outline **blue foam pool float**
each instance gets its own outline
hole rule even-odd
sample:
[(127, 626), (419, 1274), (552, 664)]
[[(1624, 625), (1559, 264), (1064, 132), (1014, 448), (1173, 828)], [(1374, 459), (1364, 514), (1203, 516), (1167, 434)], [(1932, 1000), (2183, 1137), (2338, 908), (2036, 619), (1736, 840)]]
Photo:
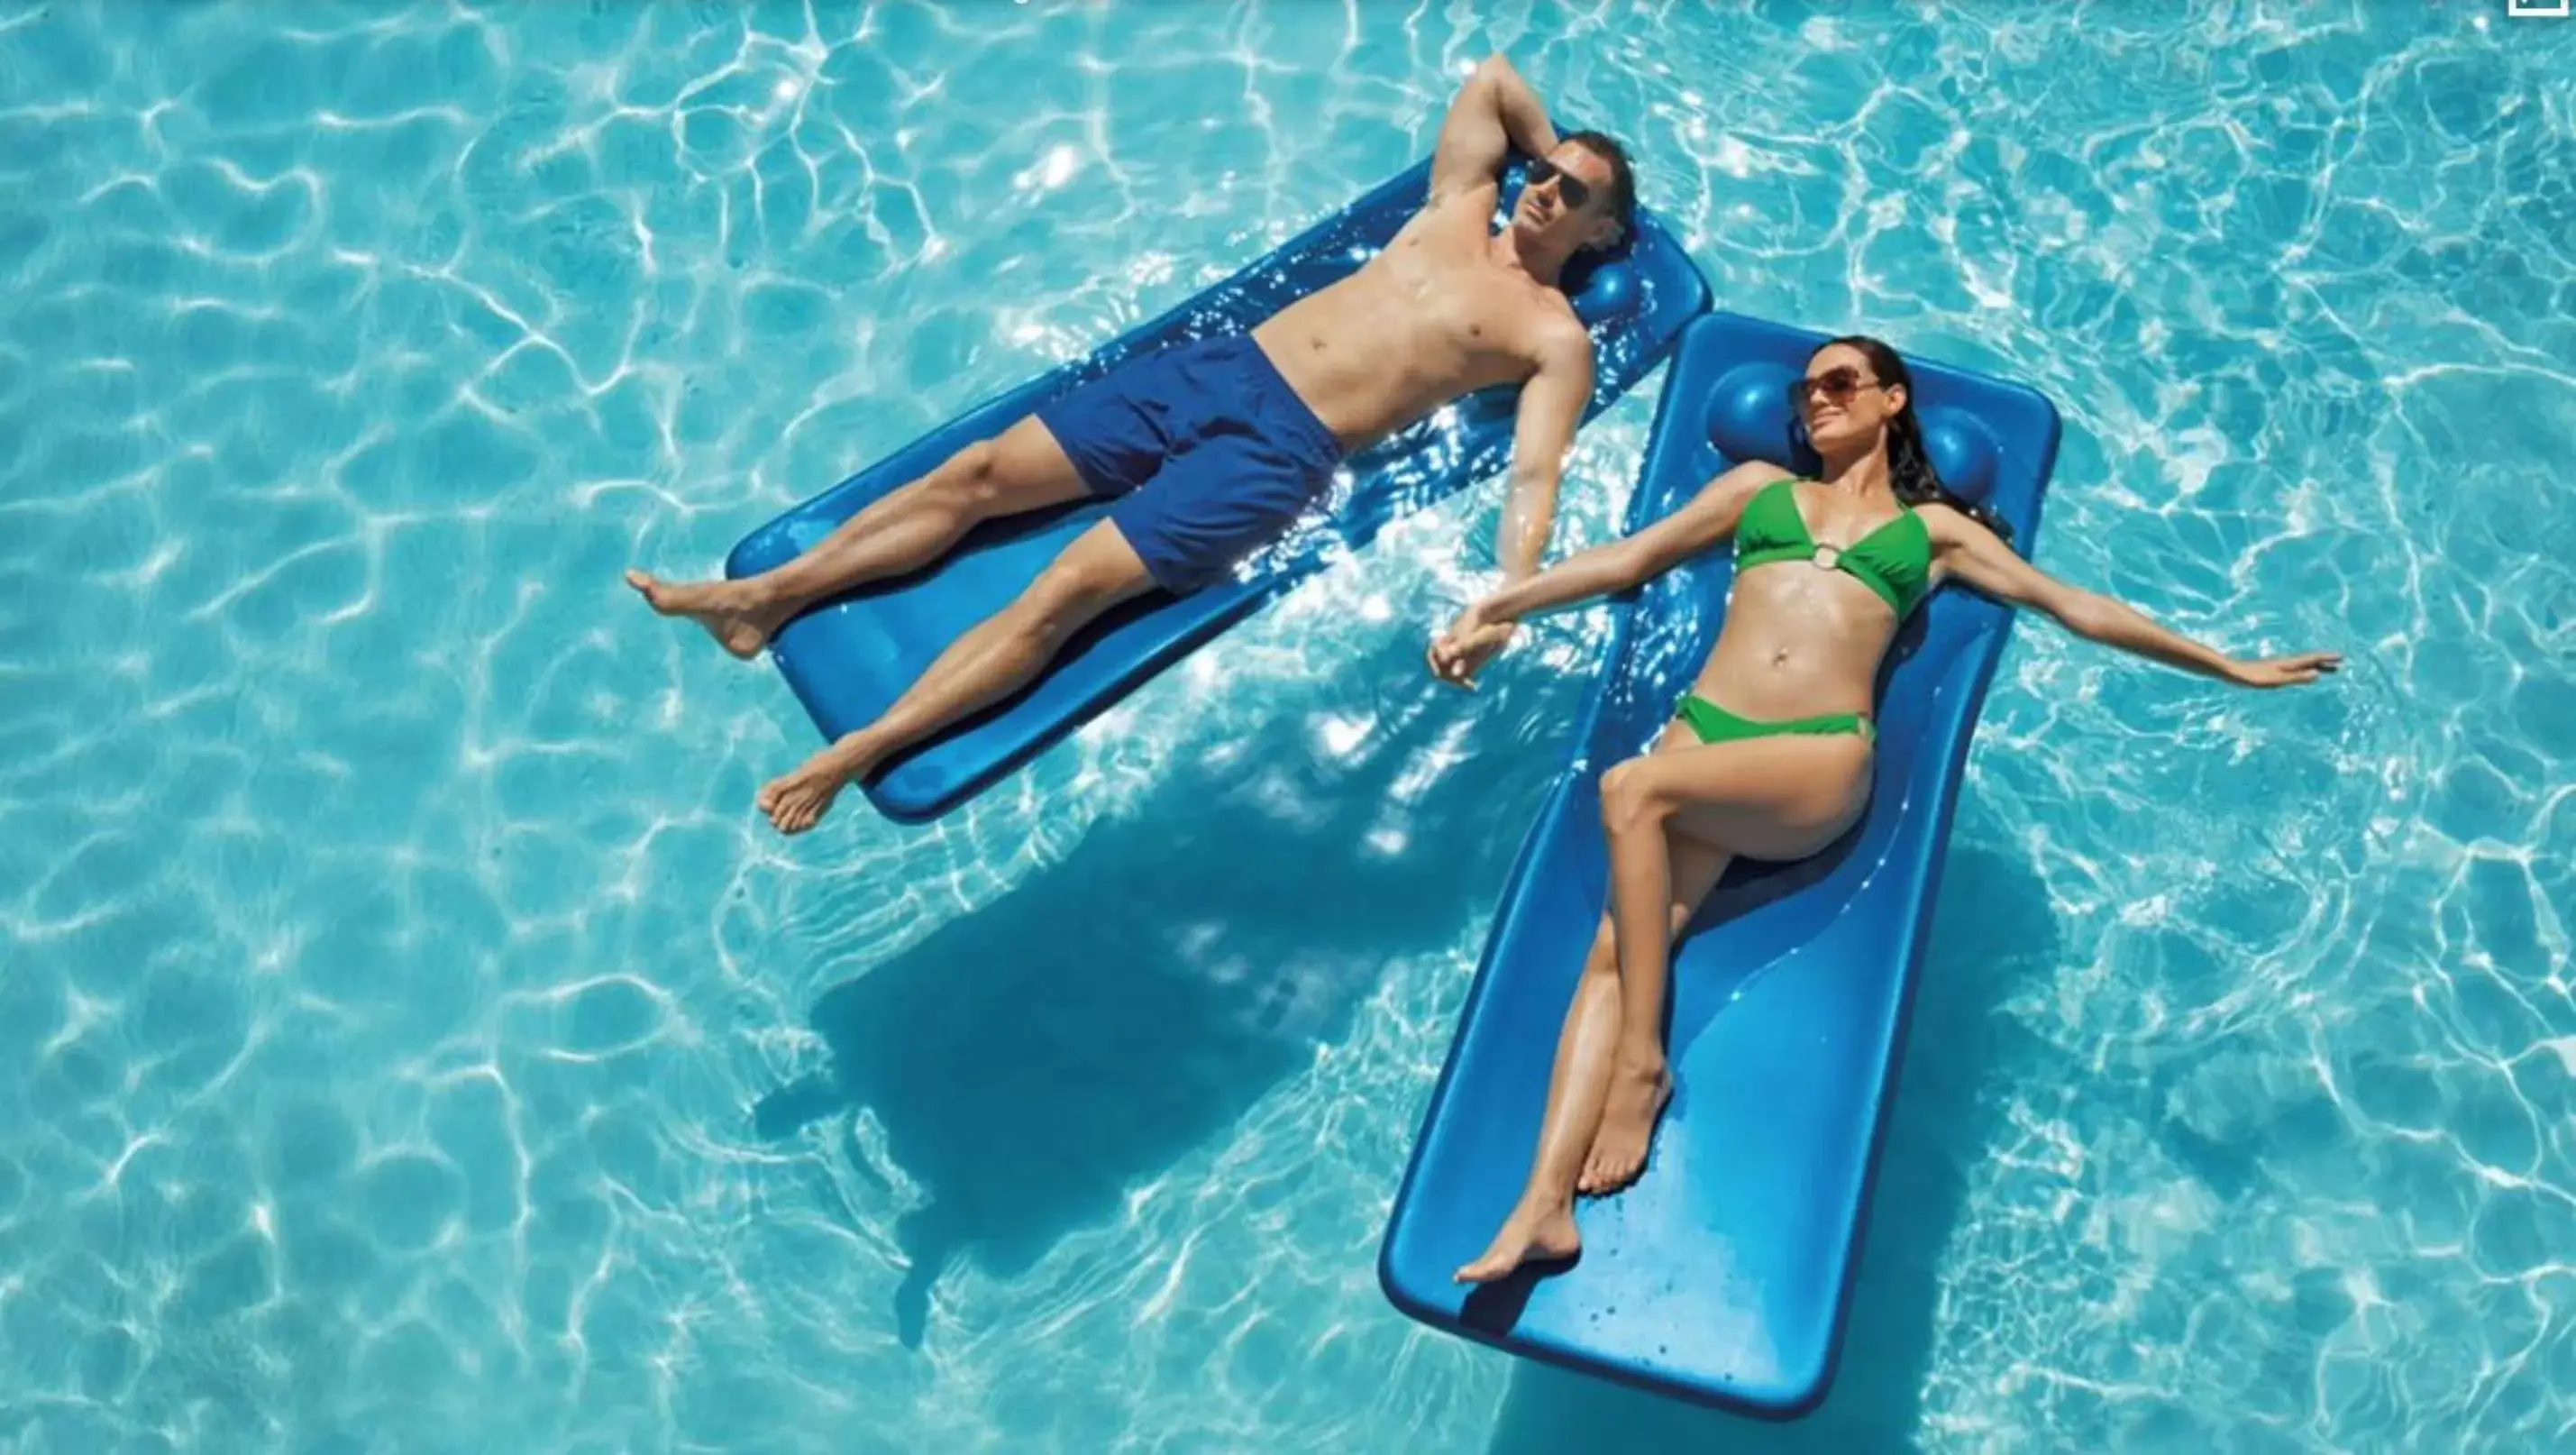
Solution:
[[(1363, 546), (1388, 523), (1508, 464), (1516, 388), (1482, 392), (1348, 460), (1326, 517), (1301, 528), (1230, 580), (1180, 598), (1156, 591), (1111, 613), (1078, 637), (1029, 690), (891, 762), (864, 791), (881, 812), (900, 821), (928, 821), (949, 812), (1212, 636), (1330, 561), (1335, 551)], [(1430, 163), (1425, 159), (1227, 279), (1090, 354), (981, 405), (748, 534), (727, 557), (727, 576), (751, 575), (792, 558), (874, 499), (925, 473), (966, 443), (995, 436), (1047, 400), (1094, 378), (1141, 349), (1250, 327), (1288, 303), (1348, 274), (1389, 241), (1427, 196)], [(1089, 503), (983, 526), (945, 560), (912, 576), (878, 583), (806, 612), (773, 638), (772, 657), (827, 741), (874, 720), (963, 629), (1006, 605), (1105, 506)], [(1585, 419), (1607, 407), (1665, 358), (1686, 324), (1709, 306), (1707, 285), (1662, 220), (1642, 209), (1633, 235), (1615, 249), (1569, 269), (1564, 281), (1596, 344), (1596, 385)], [(1527, 160), (1514, 160), (1499, 207), (1515, 199)]]
[[(1561, 1272), (1521, 1276), (1471, 1296), (1450, 1274), (1481, 1251), (1518, 1194), (1530, 1165), (1560, 1026), (1606, 901), (1607, 867), (1598, 803), (1600, 773), (1652, 744), (1714, 642), (1732, 572), (1731, 553), (1720, 547), (1641, 588), (1621, 612), (1566, 769), (1523, 845), (1392, 1215), (1379, 1266), (1386, 1294), (1410, 1316), (1517, 1353), (1706, 1403), (1780, 1417), (1811, 1410), (1830, 1381), (1881, 1129), (1938, 884), (1948, 826), (1975, 721), (2010, 628), (2011, 611), (1960, 586), (1940, 590), (1902, 629), (1880, 677), (1876, 786), (1865, 820), (1823, 855), (1794, 865), (1737, 864), (1703, 907), (1674, 954), (1670, 1052), (1677, 1087), (1642, 1180), (1617, 1197), (1577, 1203), (1584, 1254)], [(1628, 530), (1670, 514), (1718, 471), (1752, 457), (1814, 470), (1815, 458), (1793, 443), (1787, 388), (1826, 336), (1721, 312), (1690, 324), (1665, 381)], [(2056, 408), (2029, 388), (1908, 357), (1928, 449), (1947, 484), (1994, 507), (2029, 550), (2061, 433)]]

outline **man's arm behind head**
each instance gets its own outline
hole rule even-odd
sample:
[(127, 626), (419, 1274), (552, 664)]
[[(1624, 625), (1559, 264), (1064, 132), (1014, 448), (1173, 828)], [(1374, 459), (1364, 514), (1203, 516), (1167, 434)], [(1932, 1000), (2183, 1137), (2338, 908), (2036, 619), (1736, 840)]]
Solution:
[(1532, 156), (1544, 156), (1555, 148), (1556, 136), (1541, 100), (1505, 57), (1497, 54), (1480, 63), (1456, 94), (1445, 117), (1433, 158), (1431, 194), (1434, 201), (1456, 190), (1492, 183), (1514, 145)]

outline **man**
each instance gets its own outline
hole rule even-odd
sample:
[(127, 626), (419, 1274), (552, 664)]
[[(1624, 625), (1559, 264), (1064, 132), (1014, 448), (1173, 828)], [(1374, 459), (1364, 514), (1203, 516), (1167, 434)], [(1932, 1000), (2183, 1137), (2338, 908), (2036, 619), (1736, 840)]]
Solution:
[[(1561, 466), (1595, 382), (1590, 338), (1557, 283), (1575, 253), (1616, 243), (1630, 224), (1634, 196), (1629, 164), (1618, 142), (1593, 132), (1557, 137), (1538, 98), (1505, 58), (1482, 62), (1453, 99), (1438, 137), (1427, 203), (1380, 253), (1352, 275), (1293, 303), (1244, 335), (1180, 345), (1131, 361), (873, 503), (793, 561), (744, 581), (670, 584), (634, 570), (626, 578), (660, 613), (695, 619), (737, 656), (752, 657), (800, 609), (864, 582), (917, 570), (937, 559), (979, 522), (1092, 496), (1113, 500), (1107, 516), (1073, 540), (1012, 604), (963, 633), (884, 714), (763, 787), (757, 803), (781, 832), (800, 833), (817, 822), (839, 792), (897, 752), (1031, 683), (1072, 634), (1106, 610), (1147, 590), (1194, 591), (1286, 532), (1325, 487), (1340, 461), (1460, 396), (1495, 385), (1521, 384), (1500, 553), (1507, 583), (1533, 572), (1552, 529)], [(1490, 228), (1509, 147), (1537, 158), (1507, 227)]]

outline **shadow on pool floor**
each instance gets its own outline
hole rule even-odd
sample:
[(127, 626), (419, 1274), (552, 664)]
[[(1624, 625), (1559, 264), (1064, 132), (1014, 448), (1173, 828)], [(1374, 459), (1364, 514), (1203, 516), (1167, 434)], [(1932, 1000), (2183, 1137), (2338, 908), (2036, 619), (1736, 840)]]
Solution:
[[(1097, 823), (1061, 862), (1037, 869), (995, 902), (942, 926), (918, 945), (823, 994), (809, 1018), (832, 1052), (829, 1068), (768, 1094), (754, 1111), (755, 1131), (773, 1139), (864, 1103), (882, 1126), (893, 1158), (929, 1199), (897, 1225), (910, 1270), (897, 1298), (898, 1331), (908, 1345), (921, 1339), (931, 1287), (956, 1257), (968, 1256), (1003, 1278), (1029, 1266), (1068, 1231), (1120, 1215), (1122, 1193), (1230, 1126), (1282, 1080), (1313, 1064), (1313, 1046), (1348, 1036), (1351, 1017), (1390, 963), (1456, 940), (1464, 923), (1490, 907), (1559, 753), (1481, 720), (1479, 740), (1506, 746), (1436, 771), (1397, 817), (1411, 841), (1391, 855), (1366, 848), (1408, 775), (1420, 774), (1466, 700), (1404, 687), (1385, 691), (1380, 726), (1347, 756), (1319, 757), (1315, 725), (1301, 714), (1278, 717), (1223, 763), (1185, 762), (1136, 809)], [(1521, 706), (1554, 704), (1567, 690), (1539, 688)]]

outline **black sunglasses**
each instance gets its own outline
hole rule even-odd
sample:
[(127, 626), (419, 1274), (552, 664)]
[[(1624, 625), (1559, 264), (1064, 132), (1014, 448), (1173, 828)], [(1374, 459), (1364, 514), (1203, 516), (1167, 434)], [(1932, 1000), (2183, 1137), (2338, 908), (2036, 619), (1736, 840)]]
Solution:
[(1569, 173), (1546, 158), (1533, 159), (1528, 172), (1527, 186), (1532, 187), (1542, 185), (1552, 178), (1557, 180), (1559, 194), (1569, 207), (1579, 209), (1585, 206), (1593, 195), (1592, 185)]

